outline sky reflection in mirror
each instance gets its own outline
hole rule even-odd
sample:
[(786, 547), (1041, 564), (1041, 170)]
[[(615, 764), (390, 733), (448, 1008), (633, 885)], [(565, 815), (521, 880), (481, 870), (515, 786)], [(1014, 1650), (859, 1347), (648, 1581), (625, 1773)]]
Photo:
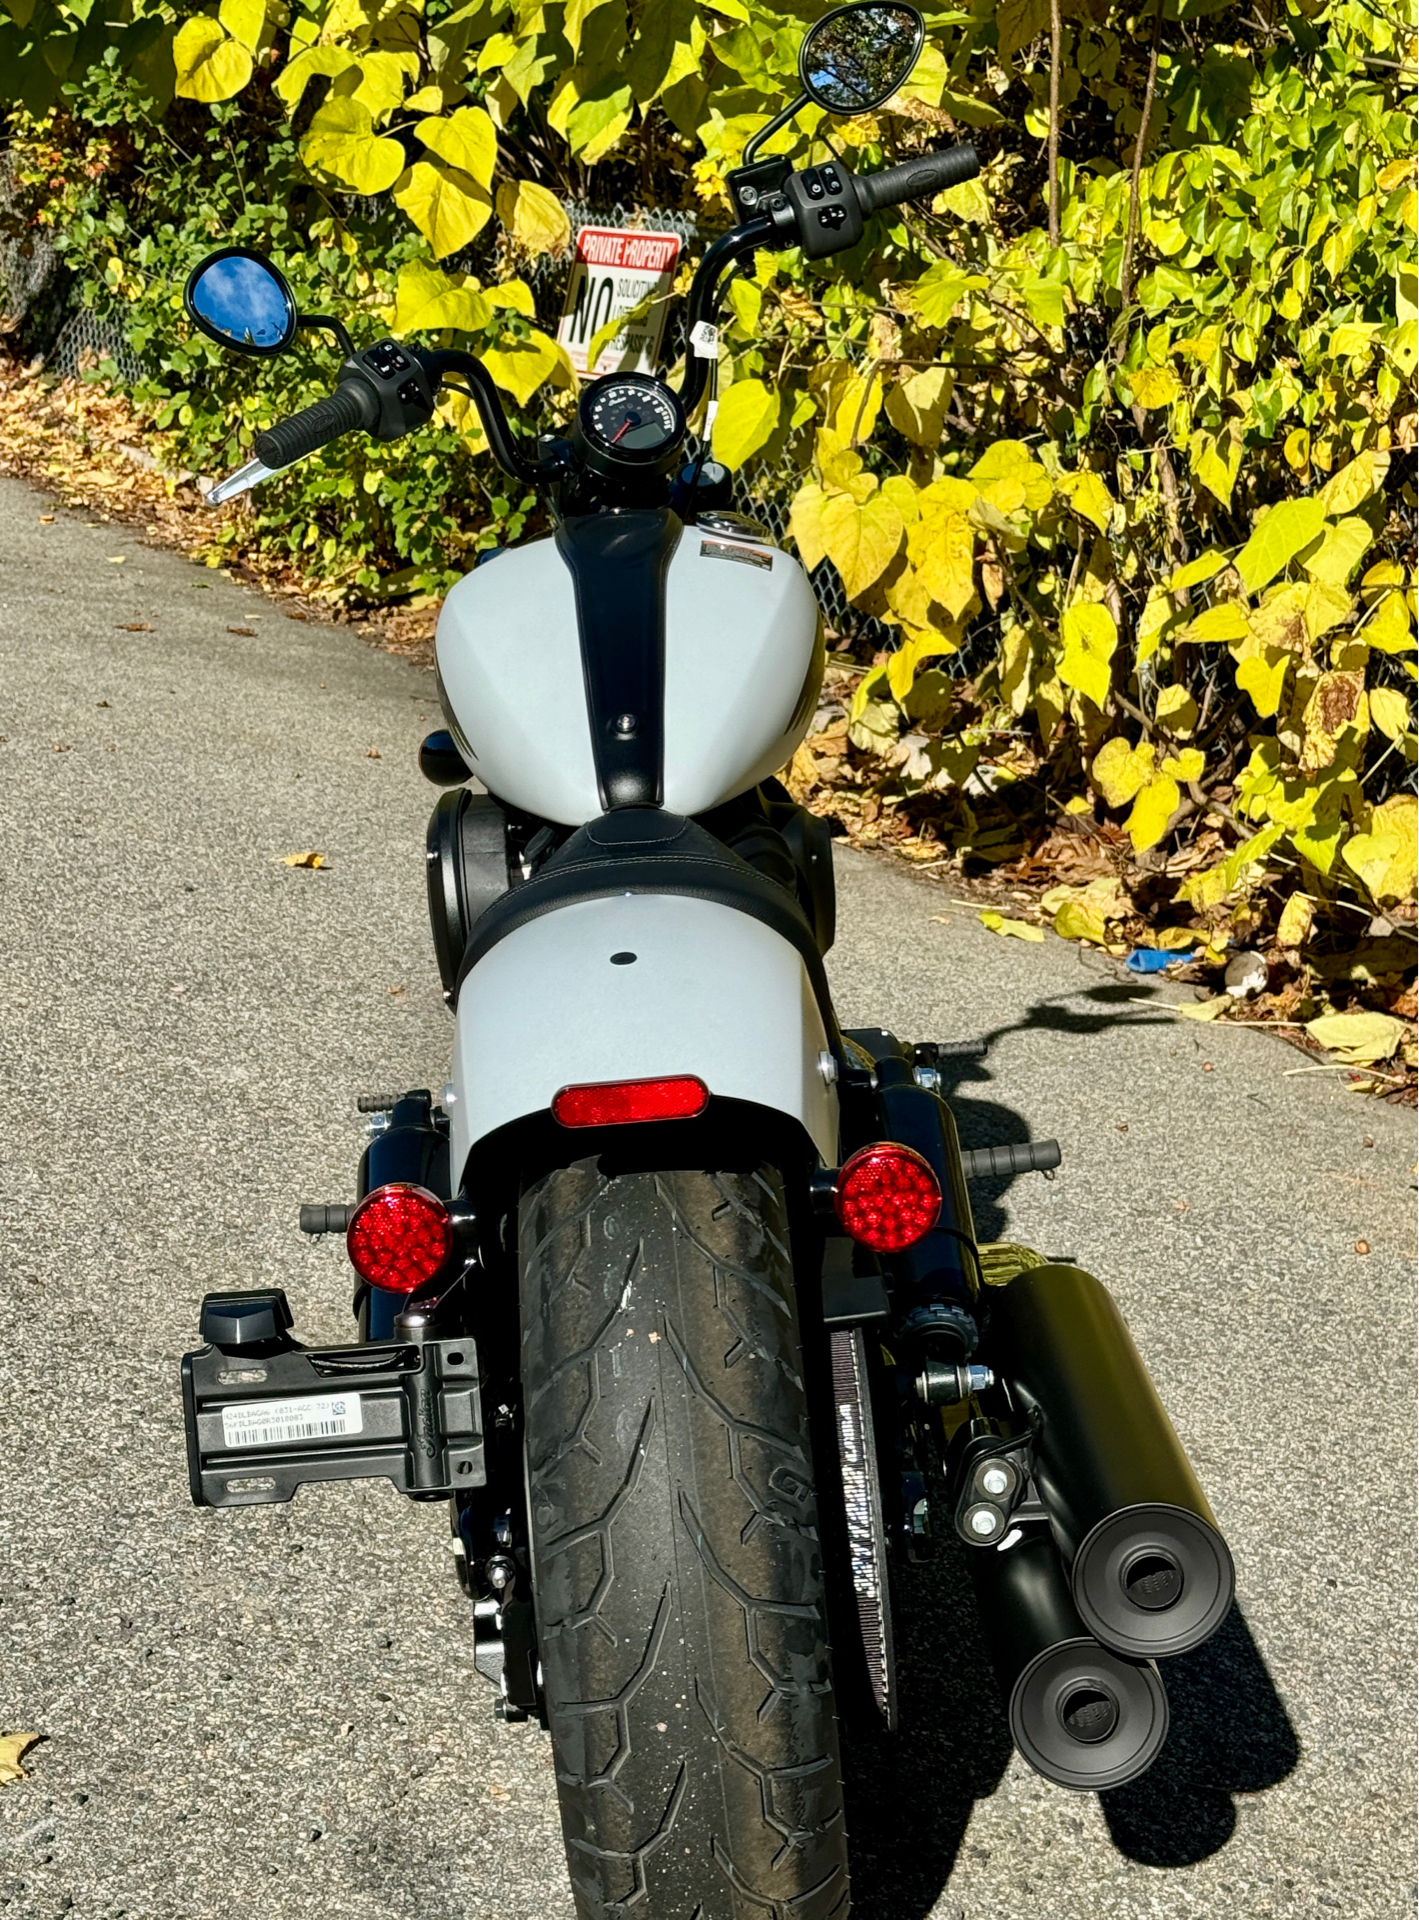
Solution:
[(295, 316), (285, 289), (268, 267), (253, 258), (232, 255), (212, 263), (201, 274), (192, 290), (192, 305), (205, 322), (233, 343), (271, 349), (284, 345), (294, 331)]

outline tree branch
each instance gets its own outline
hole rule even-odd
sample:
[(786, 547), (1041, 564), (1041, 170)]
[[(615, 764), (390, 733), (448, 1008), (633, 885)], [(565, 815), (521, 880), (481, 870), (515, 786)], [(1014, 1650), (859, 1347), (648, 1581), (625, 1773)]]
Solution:
[(1130, 303), (1132, 288), (1132, 263), (1139, 220), (1140, 178), (1144, 151), (1150, 122), (1158, 68), (1163, 8), (1163, 0), (1156, 0), (1148, 69), (1142, 115), (1134, 150), (1130, 186), (1129, 212), (1121, 277), (1121, 307), (1126, 311)]
[[(1062, 48), (1062, 24), (1060, 0), (1051, 0), (1051, 43), (1049, 99), (1048, 172), (1048, 231), (1051, 248), (1059, 247), (1060, 239), (1058, 157), (1059, 133), (1059, 95)], [(1158, 0), (1160, 18), (1162, 0)]]

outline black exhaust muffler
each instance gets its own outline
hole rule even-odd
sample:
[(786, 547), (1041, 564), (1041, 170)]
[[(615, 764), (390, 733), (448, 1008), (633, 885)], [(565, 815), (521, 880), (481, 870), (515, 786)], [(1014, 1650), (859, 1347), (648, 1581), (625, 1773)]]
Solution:
[(1153, 1663), (1135, 1663), (1101, 1646), (1085, 1629), (1071, 1598), (1068, 1580), (1048, 1529), (1032, 1524), (1012, 1547), (976, 1549), (969, 1553), (984, 1632), (1007, 1708), (1012, 1736), (1020, 1753), (1044, 1778), (1076, 1791), (1100, 1792), (1136, 1779), (1153, 1763), (1166, 1737), (1169, 1720), (1167, 1695)]
[(1220, 1625), (1233, 1602), (1234, 1574), (1231, 1558), (1200, 1485), (1112, 1297), (1098, 1280), (1071, 1265), (1048, 1265), (1023, 1272), (993, 1296), (988, 1357), (1021, 1408), (1038, 1417), (1034, 1478), (1067, 1565), (1076, 1606), (1086, 1629), (1105, 1645), (1136, 1660), (1180, 1654), (1203, 1643)]

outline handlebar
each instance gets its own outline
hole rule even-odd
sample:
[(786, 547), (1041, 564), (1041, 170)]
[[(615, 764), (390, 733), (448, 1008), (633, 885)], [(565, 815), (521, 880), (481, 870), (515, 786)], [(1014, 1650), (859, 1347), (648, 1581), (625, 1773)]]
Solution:
[[(565, 473), (566, 447), (533, 461), (519, 452), (491, 375), (474, 355), (459, 351), (424, 351), (389, 340), (346, 361), (336, 391), (255, 436), (256, 459), (211, 492), (214, 505), (349, 432), (360, 428), (380, 439), (394, 439), (429, 419), (438, 389), (450, 373), (461, 378), (475, 403), (494, 460), (510, 477), (532, 486)], [(858, 176), (836, 159), (785, 176), (781, 190), (765, 197), (762, 210), (715, 241), (701, 260), (690, 291), (686, 321), (688, 334), (715, 320), (722, 282), (742, 258), (762, 248), (799, 246), (809, 260), (849, 249), (862, 237), (866, 218), (878, 209), (937, 192), (976, 176), (981, 166), (973, 146), (961, 145), (939, 152), (924, 154), (873, 175)], [(687, 415), (702, 398), (713, 358), (690, 348), (680, 396)]]
[(258, 458), (270, 469), (280, 470), (323, 446), (356, 427), (370, 431), (379, 421), (379, 401), (369, 388), (353, 380), (342, 380), (335, 391), (295, 414), (279, 421), (255, 437), (254, 448)]
[(856, 195), (864, 216), (885, 207), (939, 192), (975, 177), (980, 171), (980, 163), (974, 147), (963, 144), (941, 151), (919, 155), (898, 165), (871, 175), (853, 177)]

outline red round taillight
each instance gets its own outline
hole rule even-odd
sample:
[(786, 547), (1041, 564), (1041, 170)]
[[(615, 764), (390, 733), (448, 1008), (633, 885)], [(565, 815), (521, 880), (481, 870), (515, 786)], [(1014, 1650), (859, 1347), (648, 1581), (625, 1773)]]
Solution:
[(889, 1141), (868, 1146), (853, 1154), (839, 1172), (835, 1196), (836, 1211), (843, 1227), (853, 1239), (881, 1253), (898, 1252), (917, 1242), (937, 1224), (943, 1199), (935, 1173), (926, 1159), (912, 1148)]
[(413, 1184), (391, 1183), (375, 1188), (356, 1207), (346, 1230), (347, 1256), (361, 1278), (373, 1285), (403, 1293), (412, 1292), (433, 1277), (445, 1263), (452, 1244), (452, 1231), (448, 1209), (432, 1192)]

